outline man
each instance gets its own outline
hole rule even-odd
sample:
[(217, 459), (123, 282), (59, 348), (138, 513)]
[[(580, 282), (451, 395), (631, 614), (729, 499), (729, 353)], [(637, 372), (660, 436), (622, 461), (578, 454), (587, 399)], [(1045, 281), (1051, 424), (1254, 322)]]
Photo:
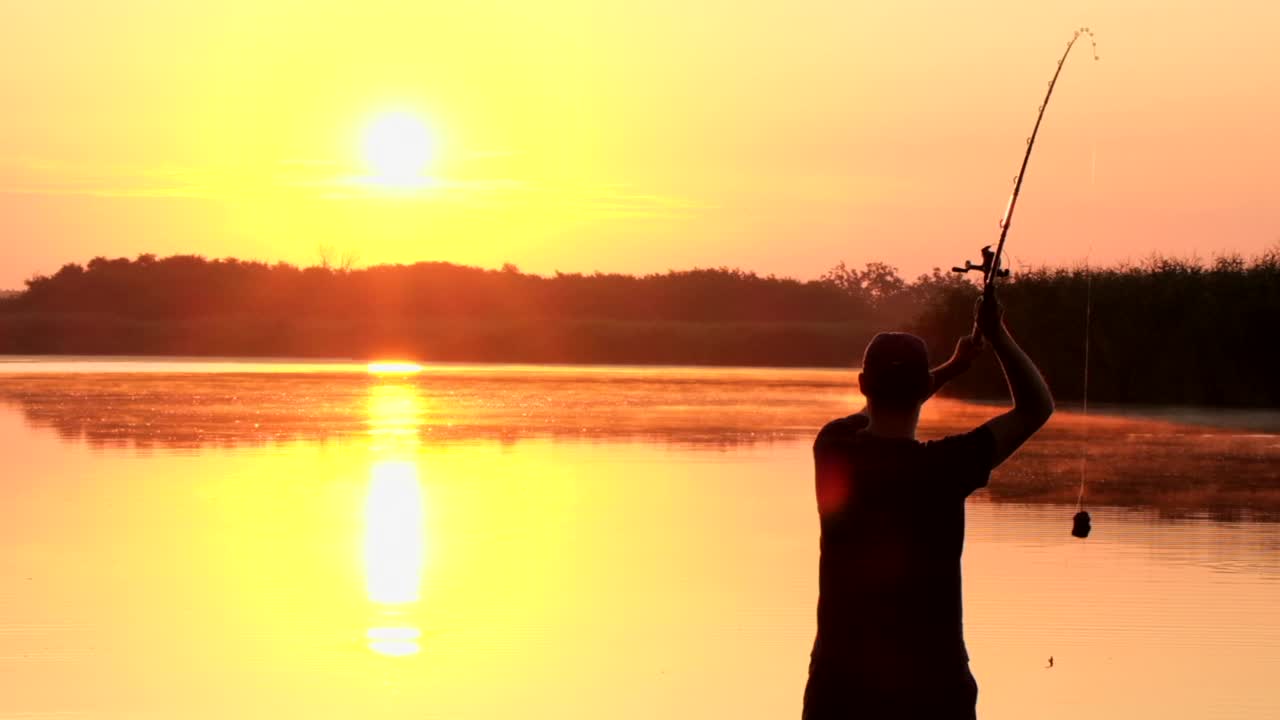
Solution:
[[(936, 720), (975, 719), (977, 687), (969, 668), (962, 627), (960, 562), (964, 536), (964, 499), (988, 482), (989, 473), (1035, 433), (1053, 413), (1053, 399), (1039, 371), (1007, 332), (995, 294), (990, 292), (977, 311), (980, 338), (962, 338), (951, 360), (930, 373), (924, 341), (904, 333), (880, 333), (867, 345), (858, 384), (868, 404), (862, 412), (826, 424), (814, 443), (816, 489), (821, 527), (818, 627), (804, 699), (804, 720), (917, 718)], [(1010, 388), (1014, 408), (966, 433), (922, 443), (915, 438), (921, 405), (943, 382), (967, 368), (986, 342), (994, 349)]]

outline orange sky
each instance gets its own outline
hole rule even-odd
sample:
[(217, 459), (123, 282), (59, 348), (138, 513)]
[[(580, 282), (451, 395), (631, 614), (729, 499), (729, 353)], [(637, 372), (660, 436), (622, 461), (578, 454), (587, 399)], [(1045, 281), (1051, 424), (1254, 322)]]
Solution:
[[(887, 260), (911, 274), (964, 260), (997, 236), (997, 221), (1054, 61), (1075, 27), (1088, 23), (1099, 36), (1101, 63), (1079, 52), (1067, 66), (1037, 146), (1008, 248), (1017, 263), (1113, 260), (1165, 253), (1255, 252), (1280, 240), (1280, 54), (1275, 50), (1280, 4), (1267, 2), (1075, 1), (976, 0), (968, 3), (734, 2), (551, 0), (539, 2), (460, 2), (223, 0), (218, 3), (44, 0), (0, 4), (0, 224), (0, 289), (90, 256), (186, 252), (313, 264), (320, 244), (358, 252), (363, 263), (441, 260), (495, 267), (509, 261), (528, 271), (628, 271), (726, 265), (809, 278), (838, 261)], [(361, 128), (387, 110), (409, 111), (435, 130), (437, 149), (429, 187), (397, 192), (362, 185)]]

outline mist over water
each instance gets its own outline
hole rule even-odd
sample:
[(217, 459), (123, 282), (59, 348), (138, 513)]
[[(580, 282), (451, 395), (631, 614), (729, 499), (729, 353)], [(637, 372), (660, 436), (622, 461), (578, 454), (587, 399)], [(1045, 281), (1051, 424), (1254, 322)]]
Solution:
[[(341, 364), (124, 362), (7, 363), (0, 371), (0, 449), (6, 461), (0, 517), (0, 717), (374, 717), (509, 718), (797, 717), (813, 632), (817, 582), (817, 525), (809, 445), (820, 424), (859, 407), (850, 371), (430, 365), (417, 374), (372, 374)], [(965, 569), (966, 628), (983, 718), (1272, 718), (1280, 714), (1272, 683), (1280, 668), (1280, 525), (1267, 522), (1280, 464), (1280, 426), (1266, 413), (1159, 418), (1126, 410), (1084, 419), (1062, 412), (970, 502)], [(999, 408), (938, 399), (925, 408), (923, 437), (976, 425)], [(1086, 446), (1095, 532), (1085, 543), (1068, 536), (1073, 502)]]

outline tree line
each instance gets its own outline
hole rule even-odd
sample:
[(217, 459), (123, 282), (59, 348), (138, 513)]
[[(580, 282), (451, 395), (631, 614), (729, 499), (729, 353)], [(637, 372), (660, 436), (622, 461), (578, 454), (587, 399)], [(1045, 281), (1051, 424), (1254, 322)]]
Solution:
[[(818, 279), (805, 281), (726, 268), (706, 268), (646, 275), (557, 273), (546, 277), (522, 272), (512, 264), (495, 271), (438, 262), (367, 267), (306, 267), (184, 255), (163, 258), (145, 254), (134, 258), (97, 258), (28, 280), (24, 291), (0, 301), (0, 353), (150, 354), (325, 357), (403, 356), (440, 361), (658, 363), (853, 367), (870, 335), (887, 328), (907, 328), (927, 339), (939, 362), (970, 327), (977, 290), (971, 280), (939, 269), (907, 280), (892, 266), (874, 261), (856, 269), (841, 263)], [(1274, 406), (1280, 403), (1280, 384), (1274, 379), (1280, 352), (1270, 334), (1280, 314), (1280, 250), (1280, 245), (1255, 257), (1226, 256), (1207, 261), (1154, 257), (1140, 263), (1102, 268), (1044, 268), (1015, 273), (1001, 288), (1013, 332), (1043, 368), (1059, 398), (1078, 398), (1083, 384), (1086, 307), (1090, 312), (1090, 398), (1102, 401)], [(1000, 396), (1004, 384), (993, 364), (986, 363), (951, 388), (956, 394)]]
[[(1088, 344), (1088, 399), (1107, 402), (1280, 407), (1280, 339), (1280, 244), (1252, 258), (1226, 254), (1209, 261), (1155, 256), (1139, 263), (1100, 268), (1041, 268), (1019, 273), (1000, 289), (1009, 328), (1040, 366), (1060, 402), (1078, 402), (1084, 397), (1086, 336)], [(971, 324), (973, 293), (944, 291), (912, 325), (933, 346)], [(988, 361), (976, 371), (956, 380), (956, 392), (990, 397), (1004, 391), (1003, 379), (994, 364)]]

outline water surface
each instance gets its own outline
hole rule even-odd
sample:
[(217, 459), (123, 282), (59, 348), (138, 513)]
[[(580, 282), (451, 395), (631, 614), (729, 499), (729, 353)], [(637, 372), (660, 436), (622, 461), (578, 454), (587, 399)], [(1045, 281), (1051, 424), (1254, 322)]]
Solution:
[[(430, 365), (422, 373), (372, 375), (351, 364), (67, 360), (0, 363), (0, 448), (5, 465), (0, 530), (0, 717), (618, 718), (797, 717), (814, 625), (818, 541), (809, 444), (822, 421), (858, 409), (849, 374), (834, 371)], [(1280, 529), (1235, 489), (1255, 488), (1255, 500), (1277, 490), (1275, 418), (1181, 418), (1061, 413), (970, 505), (965, 580), (967, 634), (984, 718), (1272, 718), (1280, 715), (1273, 679), (1280, 670)], [(1108, 498), (1106, 485), (1210, 488), (1203, 505), (1183, 494), (1145, 502), (1137, 492), (1115, 492), (1125, 505), (1094, 507), (1096, 533), (1083, 543), (1068, 536), (1072, 507), (1047, 501), (1074, 495), (1087, 449), (1090, 494)], [(926, 408), (922, 435), (936, 435), (975, 424), (999, 409), (939, 399)]]

